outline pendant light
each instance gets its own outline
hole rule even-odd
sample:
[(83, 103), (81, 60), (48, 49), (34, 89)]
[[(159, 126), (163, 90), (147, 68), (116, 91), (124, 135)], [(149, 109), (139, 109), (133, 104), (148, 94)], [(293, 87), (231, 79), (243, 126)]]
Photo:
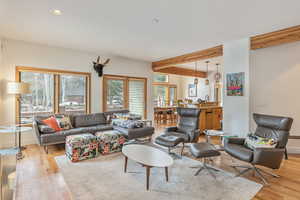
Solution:
[(221, 64), (217, 63), (216, 62), (217, 70), (217, 71), (215, 75), (214, 74), (215, 82), (218, 83), (219, 83), (219, 82), (221, 78), (221, 73), (219, 71), (219, 65)]
[(198, 78), (196, 77), (197, 71), (197, 60), (195, 63), (195, 75), (194, 84), (197, 85), (198, 83)]
[(205, 85), (209, 85), (208, 72), (208, 65), (210, 61), (206, 61), (206, 63), (207, 71), (206, 69), (207, 77), (205, 81)]
[(219, 71), (219, 65), (221, 64), (217, 63), (216, 62), (217, 70), (217, 71), (214, 76), (215, 82), (215, 88), (221, 88), (221, 82), (220, 84), (221, 77), (221, 73)]

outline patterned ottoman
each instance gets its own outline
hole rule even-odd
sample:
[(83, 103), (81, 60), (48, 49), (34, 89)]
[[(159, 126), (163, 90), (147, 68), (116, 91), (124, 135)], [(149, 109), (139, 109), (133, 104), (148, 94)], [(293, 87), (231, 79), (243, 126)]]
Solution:
[(98, 147), (99, 141), (98, 143), (97, 137), (89, 133), (86, 134), (72, 135), (66, 137), (66, 144), (65, 149), (66, 155), (72, 162), (76, 162), (82, 160), (92, 158), (94, 158), (98, 156)]
[(122, 149), (123, 145), (126, 141), (125, 137), (115, 130), (110, 130), (108, 131), (98, 132), (94, 135), (98, 138), (99, 144), (99, 151), (102, 155), (109, 154), (115, 152), (120, 152)]

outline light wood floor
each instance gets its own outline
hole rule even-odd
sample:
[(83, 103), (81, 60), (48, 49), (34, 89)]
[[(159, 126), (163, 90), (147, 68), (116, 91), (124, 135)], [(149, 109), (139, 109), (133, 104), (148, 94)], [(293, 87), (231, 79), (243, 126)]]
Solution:
[[(54, 157), (60, 155), (64, 155), (64, 146), (59, 145), (49, 147), (49, 154), (46, 154), (43, 149), (37, 145), (28, 145), (26, 150), (24, 151), (25, 157), (22, 161), (18, 161), (17, 168), (17, 187), (16, 200), (67, 200), (72, 199), (67, 186), (55, 162)], [(255, 196), (255, 200), (300, 200), (300, 155), (290, 155), (288, 160), (283, 161), (283, 163), (280, 169), (275, 172), (282, 177), (277, 179), (268, 177), (268, 181), (270, 182), (270, 186), (266, 186)], [(228, 166), (233, 162), (239, 162), (231, 159), (227, 154), (222, 154), (222, 156), (217, 158), (214, 164), (218, 167), (230, 172), (235, 173), (237, 172)], [(156, 135), (162, 131), (164, 127), (163, 125), (156, 125)], [(249, 174), (246, 178), (259, 182), (259, 179), (253, 176), (253, 174)], [(218, 138), (213, 138), (213, 143), (219, 143)], [(199, 140), (205, 140), (202, 136)]]

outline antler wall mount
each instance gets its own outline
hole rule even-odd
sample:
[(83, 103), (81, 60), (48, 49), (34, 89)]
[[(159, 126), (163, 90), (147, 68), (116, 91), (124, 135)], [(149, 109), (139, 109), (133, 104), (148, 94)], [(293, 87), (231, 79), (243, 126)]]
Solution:
[(96, 62), (93, 62), (95, 71), (97, 72), (99, 77), (102, 77), (103, 73), (103, 66), (104, 68), (106, 64), (107, 65), (110, 61), (110, 59), (107, 59), (104, 63), (100, 63), (100, 57), (99, 55)]

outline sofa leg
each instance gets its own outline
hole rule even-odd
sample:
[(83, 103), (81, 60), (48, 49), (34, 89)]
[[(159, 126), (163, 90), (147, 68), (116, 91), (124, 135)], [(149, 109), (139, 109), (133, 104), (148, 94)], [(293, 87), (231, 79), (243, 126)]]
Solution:
[(46, 145), (45, 144), (44, 149), (46, 153), (47, 155), (48, 153), (48, 146)]

